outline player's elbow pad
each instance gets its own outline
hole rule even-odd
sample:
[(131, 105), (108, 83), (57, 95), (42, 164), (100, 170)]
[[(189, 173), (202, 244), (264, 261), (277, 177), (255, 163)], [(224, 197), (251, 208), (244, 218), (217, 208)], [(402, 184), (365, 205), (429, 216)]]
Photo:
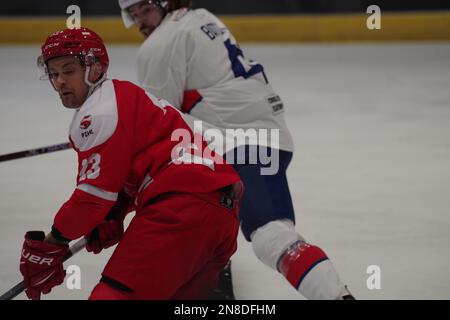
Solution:
[(79, 238), (91, 232), (93, 228), (102, 222), (110, 210), (114, 205), (115, 201), (106, 200), (77, 189), (76, 189), (69, 200), (62, 206), (56, 215), (54, 221), (54, 226), (61, 234), (65, 238), (72, 240)]

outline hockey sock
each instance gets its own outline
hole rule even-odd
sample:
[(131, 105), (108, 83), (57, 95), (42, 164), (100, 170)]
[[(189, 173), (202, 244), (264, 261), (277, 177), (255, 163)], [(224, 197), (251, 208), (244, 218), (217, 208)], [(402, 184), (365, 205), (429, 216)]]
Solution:
[(340, 299), (345, 289), (345, 288), (331, 262), (323, 251), (318, 247), (302, 241), (298, 241), (289, 247), (281, 258), (278, 264), (279, 270), (292, 285), (304, 296), (309, 299)]

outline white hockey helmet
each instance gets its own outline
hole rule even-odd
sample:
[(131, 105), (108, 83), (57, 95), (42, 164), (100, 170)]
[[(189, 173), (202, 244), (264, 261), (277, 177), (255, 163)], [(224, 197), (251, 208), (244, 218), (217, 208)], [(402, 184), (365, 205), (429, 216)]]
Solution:
[(121, 9), (121, 13), (124, 24), (126, 28), (129, 28), (135, 24), (134, 20), (133, 19), (129, 14), (127, 10), (130, 7), (138, 3), (145, 2), (156, 5), (164, 10), (166, 10), (167, 9), (168, 1), (160, 0), (118, 0), (119, 5)]

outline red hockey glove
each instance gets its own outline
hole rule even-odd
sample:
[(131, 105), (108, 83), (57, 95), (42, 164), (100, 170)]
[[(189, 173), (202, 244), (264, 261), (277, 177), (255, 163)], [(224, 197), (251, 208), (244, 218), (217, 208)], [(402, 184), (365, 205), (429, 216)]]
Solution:
[(24, 278), (25, 292), (30, 299), (36, 300), (40, 300), (41, 293), (48, 294), (52, 288), (63, 283), (66, 273), (63, 267), (63, 261), (64, 257), (69, 250), (68, 245), (59, 245), (43, 242), (45, 235), (43, 231), (31, 231), (26, 233), (20, 261), (20, 271)]
[(86, 247), (87, 251), (96, 254), (100, 253), (104, 249), (111, 247), (119, 242), (124, 232), (124, 228), (123, 221), (129, 212), (134, 209), (133, 199), (124, 192), (120, 192), (116, 203), (110, 211), (103, 222), (95, 227), (92, 232), (85, 237), (88, 241)]
[(104, 220), (101, 224), (97, 225), (93, 231), (85, 237), (88, 241), (86, 245), (86, 250), (95, 254), (99, 253), (104, 249), (108, 248), (118, 243), (123, 235), (124, 229), (123, 220)]

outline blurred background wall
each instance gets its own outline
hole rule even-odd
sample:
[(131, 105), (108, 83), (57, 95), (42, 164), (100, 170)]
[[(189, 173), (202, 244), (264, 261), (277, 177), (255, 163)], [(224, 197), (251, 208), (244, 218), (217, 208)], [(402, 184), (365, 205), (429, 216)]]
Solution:
[[(411, 1), (387, 0), (276, 0), (193, 0), (193, 8), (206, 8), (211, 11), (218, 14), (284, 14), (319, 13), (364, 12), (369, 5), (376, 4), (386, 11), (406, 11), (429, 10), (441, 10), (445, 9), (450, 10), (450, 0), (413, 0)], [(27, 15), (60, 15), (65, 13), (65, 9), (70, 5), (77, 5), (81, 7), (85, 15), (119, 15), (119, 7), (116, 0), (22, 0), (20, 1), (3, 3), (0, 9), (0, 15), (12, 15), (16, 16)]]
[[(193, 8), (205, 8), (219, 15), (241, 42), (328, 42), (355, 41), (397, 41), (450, 40), (450, 0), (415, 0), (411, 1), (379, 0), (375, 1), (363, 0), (220, 0), (193, 0)], [(66, 10), (69, 5), (79, 5), (82, 15), (82, 25), (93, 28), (109, 42), (134, 42), (141, 41), (140, 35), (134, 30), (124, 30), (119, 14), (119, 7), (116, 0), (22, 0), (4, 2), (0, 7), (0, 43), (31, 43), (40, 42), (49, 33), (65, 27), (67, 17)], [(369, 30), (366, 25), (369, 15), (366, 11), (370, 5), (378, 5), (381, 10), (381, 30)]]

